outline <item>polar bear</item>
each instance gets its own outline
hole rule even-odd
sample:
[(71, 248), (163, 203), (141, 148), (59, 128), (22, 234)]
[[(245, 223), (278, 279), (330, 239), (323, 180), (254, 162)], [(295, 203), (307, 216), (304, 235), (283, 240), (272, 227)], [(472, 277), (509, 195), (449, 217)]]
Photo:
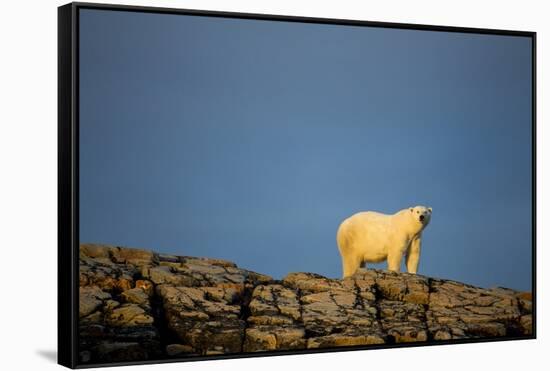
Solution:
[(377, 263), (387, 260), (388, 270), (399, 272), (403, 255), (406, 255), (406, 266), (409, 273), (416, 274), (419, 262), (422, 232), (431, 220), (432, 207), (417, 206), (404, 209), (392, 215), (369, 211), (356, 213), (342, 222), (337, 233), (337, 242), (342, 260), (344, 278), (353, 275), (359, 267), (365, 267), (365, 263)]

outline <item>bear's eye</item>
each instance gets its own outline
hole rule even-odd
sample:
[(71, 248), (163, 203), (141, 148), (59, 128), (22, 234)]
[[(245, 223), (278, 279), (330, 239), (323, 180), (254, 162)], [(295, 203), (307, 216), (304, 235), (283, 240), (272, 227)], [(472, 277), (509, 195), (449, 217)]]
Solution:
[(417, 215), (419, 213), (418, 209), (417, 211)]

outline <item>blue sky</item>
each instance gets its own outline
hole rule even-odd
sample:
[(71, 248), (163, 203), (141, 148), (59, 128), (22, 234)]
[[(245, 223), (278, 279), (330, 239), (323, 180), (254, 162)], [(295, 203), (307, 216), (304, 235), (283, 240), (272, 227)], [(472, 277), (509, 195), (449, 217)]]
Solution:
[(80, 241), (149, 248), (160, 252), (229, 259), (244, 267), (280, 278), (292, 271), (311, 271), (331, 277), (341, 277), (341, 264), (334, 236), (341, 220), (364, 209), (392, 213), (413, 205), (433, 206), (432, 222), (424, 233), (419, 273), (488, 287), (501, 286), (524, 290), (531, 290), (531, 41), (527, 37), (487, 35), (200, 17), (81, 9), (80, 24)]

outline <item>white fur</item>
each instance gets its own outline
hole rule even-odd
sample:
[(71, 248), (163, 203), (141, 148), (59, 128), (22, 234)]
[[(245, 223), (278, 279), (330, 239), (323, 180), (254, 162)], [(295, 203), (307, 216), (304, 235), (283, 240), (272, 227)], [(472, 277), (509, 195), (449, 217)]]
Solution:
[[(342, 222), (337, 233), (337, 243), (342, 258), (343, 274), (344, 278), (354, 274), (359, 267), (365, 267), (365, 263), (378, 263), (386, 260), (390, 271), (399, 271), (403, 257), (406, 253), (406, 266), (409, 273), (417, 273), (420, 255), (422, 231), (430, 223), (432, 209), (422, 206), (404, 209), (392, 215), (389, 215), (371, 211), (357, 213)], [(424, 219), (420, 220), (422, 214)]]

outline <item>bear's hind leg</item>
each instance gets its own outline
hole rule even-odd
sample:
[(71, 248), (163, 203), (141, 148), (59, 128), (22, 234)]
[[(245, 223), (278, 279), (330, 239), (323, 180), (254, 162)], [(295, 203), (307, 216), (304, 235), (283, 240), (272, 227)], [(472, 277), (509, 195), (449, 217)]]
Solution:
[(342, 257), (343, 274), (343, 278), (349, 277), (355, 273), (362, 263), (361, 260), (354, 256), (352, 257), (348, 256), (346, 257)]

